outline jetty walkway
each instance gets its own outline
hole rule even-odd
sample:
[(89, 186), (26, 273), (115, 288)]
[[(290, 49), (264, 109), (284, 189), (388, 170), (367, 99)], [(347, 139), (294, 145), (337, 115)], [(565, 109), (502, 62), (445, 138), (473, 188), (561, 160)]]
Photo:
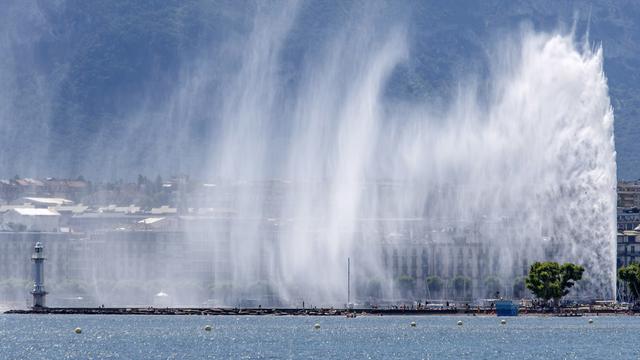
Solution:
[[(495, 315), (494, 309), (462, 308), (426, 309), (394, 308), (359, 308), (355, 309), (319, 308), (174, 308), (140, 307), (120, 308), (106, 307), (88, 308), (46, 307), (30, 309), (5, 311), (5, 314), (55, 314), (68, 315), (72, 314), (91, 315), (231, 315), (235, 316), (250, 315), (295, 316), (322, 316), (401, 315)], [(626, 309), (619, 309), (609, 308), (603, 309), (579, 310), (564, 308), (557, 312), (553, 312), (549, 310), (531, 309), (525, 309), (521, 308), (519, 314), (524, 315), (577, 316), (589, 315), (593, 316), (602, 315), (633, 315), (637, 313)]]

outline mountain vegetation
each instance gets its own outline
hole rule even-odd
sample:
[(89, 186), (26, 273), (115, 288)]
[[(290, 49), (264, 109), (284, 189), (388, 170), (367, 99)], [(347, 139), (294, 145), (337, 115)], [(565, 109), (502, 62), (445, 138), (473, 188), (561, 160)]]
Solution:
[[(7, 3), (0, 28), (7, 40), (0, 44), (5, 59), (0, 62), (0, 79), (6, 87), (0, 94), (12, 102), (0, 116), (17, 121), (41, 121), (37, 127), (25, 128), (25, 132), (46, 128), (47, 156), (61, 158), (65, 169), (72, 173), (59, 175), (74, 176), (83, 153), (100, 134), (118, 138), (132, 117), (143, 108), (159, 109), (173, 92), (181, 77), (194, 69), (194, 64), (211, 59), (210, 67), (217, 68), (224, 59), (233, 59), (234, 46), (251, 29), (254, 14), (263, 10), (256, 1), (160, 0), (125, 1), (73, 0), (44, 2), (12, 0)], [(404, 2), (381, 1), (377, 9), (389, 19), (405, 18), (409, 33), (411, 54), (407, 63), (395, 71), (385, 92), (386, 96), (402, 100), (416, 100), (436, 104), (447, 101), (459, 88), (461, 80), (472, 74), (488, 75), (493, 58), (490, 49), (498, 40), (524, 25), (543, 31), (553, 31), (559, 28), (569, 31), (574, 25), (577, 40), (588, 35), (590, 46), (603, 45), (605, 57), (604, 64), (616, 117), (615, 130), (619, 177), (623, 179), (640, 178), (640, 155), (637, 151), (637, 140), (640, 136), (637, 113), (640, 106), (640, 58), (636, 55), (640, 50), (640, 3), (632, 1), (595, 0), (585, 1), (466, 0), (449, 2), (408, 0)], [(301, 61), (317, 45), (340, 29), (336, 24), (347, 22), (355, 15), (371, 8), (369, 1), (303, 1), (283, 51), (282, 72), (294, 83)], [(194, 135), (207, 126), (198, 114), (195, 121)], [(212, 50), (228, 52), (230, 56), (211, 57)], [(154, 127), (155, 114), (148, 121), (148, 127)], [(6, 171), (20, 172), (24, 169), (11, 168)], [(131, 169), (132, 178), (138, 173)]]

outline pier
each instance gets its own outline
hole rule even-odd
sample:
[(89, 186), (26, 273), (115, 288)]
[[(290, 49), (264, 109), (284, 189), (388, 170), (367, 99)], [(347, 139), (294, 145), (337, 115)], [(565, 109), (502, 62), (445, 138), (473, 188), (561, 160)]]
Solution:
[[(240, 316), (246, 315), (299, 316), (379, 316), (387, 315), (392, 316), (440, 315), (482, 315), (495, 316), (495, 310), (487, 308), (447, 308), (443, 309), (373, 308), (348, 309), (340, 308), (211, 308), (172, 308), (138, 307), (124, 308), (120, 307), (72, 308), (45, 307), (41, 308), (10, 310), (4, 314), (47, 314), (70, 315), (208, 315), (213, 316), (217, 315)], [(585, 309), (563, 308), (556, 312), (546, 309), (528, 309), (524, 308), (520, 310), (520, 315), (535, 315), (569, 317), (588, 315), (594, 316), (601, 315), (635, 315), (637, 311), (619, 308)]]

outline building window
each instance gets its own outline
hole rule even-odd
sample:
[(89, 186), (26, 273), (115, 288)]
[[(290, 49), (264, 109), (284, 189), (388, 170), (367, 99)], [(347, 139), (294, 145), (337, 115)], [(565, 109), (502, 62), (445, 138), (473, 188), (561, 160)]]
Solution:
[(455, 274), (460, 276), (463, 275), (463, 269), (464, 261), (463, 250), (461, 249), (459, 249), (457, 263), (457, 274)]
[(401, 259), (402, 264), (401, 265), (402, 269), (401, 270), (401, 275), (409, 276), (408, 275), (408, 257), (405, 255), (403, 255)]
[(453, 251), (454, 250), (450, 249), (449, 254), (449, 266), (448, 275), (449, 277), (453, 277), (455, 272), (454, 271), (454, 262), (455, 264)]
[(393, 252), (393, 256), (392, 260), (393, 264), (393, 268), (394, 276), (398, 276), (399, 265), (398, 262), (398, 254), (397, 249), (394, 249)]
[(426, 278), (429, 272), (428, 269), (428, 257), (426, 251), (427, 250), (423, 250), (421, 256), (421, 262), (422, 272), (422, 276)]
[(412, 250), (411, 261), (411, 275), (415, 280), (417, 277), (417, 267), (418, 269), (417, 262), (417, 253), (415, 249)]
[(493, 259), (491, 259), (492, 263), (492, 273), (493, 275), (498, 274), (499, 266), (498, 260), (496, 260), (500, 258), (498, 251), (495, 251), (494, 256), (493, 254)]

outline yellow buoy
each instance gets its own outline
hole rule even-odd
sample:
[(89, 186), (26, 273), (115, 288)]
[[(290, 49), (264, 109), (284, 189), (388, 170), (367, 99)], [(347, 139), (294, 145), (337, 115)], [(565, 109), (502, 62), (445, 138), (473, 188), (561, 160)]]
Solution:
[(460, 319), (457, 323), (458, 326), (462, 326), (463, 324), (463, 323)]
[(212, 326), (210, 325), (206, 325), (204, 328), (205, 331), (210, 331), (212, 330)]
[(320, 325), (321, 324), (318, 323), (314, 324), (314, 329), (318, 330), (319, 328), (320, 330)]
[(74, 331), (76, 334), (80, 334), (82, 331), (82, 329), (78, 327), (74, 329)]

